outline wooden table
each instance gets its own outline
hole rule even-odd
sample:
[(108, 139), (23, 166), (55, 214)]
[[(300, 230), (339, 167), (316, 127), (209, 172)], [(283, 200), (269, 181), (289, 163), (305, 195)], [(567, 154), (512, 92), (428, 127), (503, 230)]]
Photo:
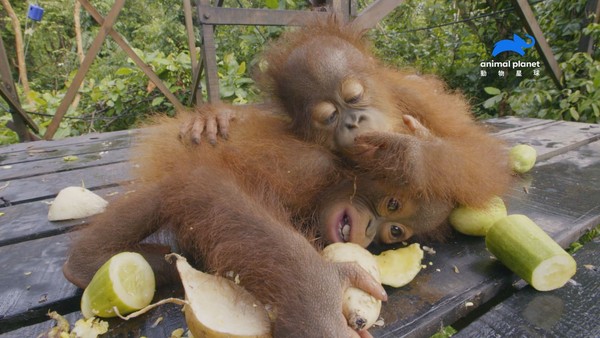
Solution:
[[(47, 222), (48, 203), (63, 187), (82, 184), (108, 199), (126, 192), (130, 166), (128, 150), (135, 130), (89, 135), (56, 141), (45, 141), (7, 146), (0, 149), (0, 256), (0, 337), (34, 337), (54, 324), (45, 315), (50, 309), (66, 315), (72, 323), (82, 316), (78, 310), (81, 291), (64, 279), (61, 269), (69, 243), (69, 231), (84, 221)], [(549, 292), (537, 292), (522, 283), (487, 252), (482, 238), (469, 237), (456, 234), (445, 243), (432, 244), (436, 254), (426, 254), (423, 263), (426, 267), (410, 285), (397, 289), (387, 289), (391, 297), (382, 310), (385, 326), (370, 330), (375, 337), (430, 336), (444, 326), (453, 324), (463, 329), (456, 335), (466, 337), (537, 336), (600, 337), (599, 248), (598, 238), (574, 254), (579, 268), (573, 282), (561, 289)], [(522, 213), (530, 217), (564, 247), (576, 240), (588, 229), (600, 224), (600, 125), (595, 125), (509, 117), (489, 121), (495, 132), (511, 144), (528, 143), (538, 150), (538, 163), (532, 171), (524, 176), (505, 199), (510, 213)], [(179, 306), (167, 305), (131, 321), (109, 320), (110, 330), (107, 336), (148, 337), (169, 337), (174, 329), (187, 327)], [(181, 296), (181, 290), (162, 290), (159, 297)], [(77, 155), (76, 161), (65, 161), (67, 155)], [(156, 325), (158, 317), (164, 318)]]

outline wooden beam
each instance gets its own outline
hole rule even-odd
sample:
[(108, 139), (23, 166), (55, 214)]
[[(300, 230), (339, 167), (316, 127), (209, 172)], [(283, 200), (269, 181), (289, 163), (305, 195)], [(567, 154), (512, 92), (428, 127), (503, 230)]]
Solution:
[(220, 101), (219, 87), (218, 72), (216, 60), (216, 50), (214, 38), (214, 25), (202, 25), (202, 36), (203, 40), (202, 55), (206, 77), (206, 82), (208, 98), (209, 102), (215, 103)]
[[(588, 0), (584, 13), (585, 17), (582, 21), (582, 25), (585, 27), (591, 23), (598, 23), (600, 16), (600, 0)], [(587, 53), (591, 55), (593, 52), (594, 39), (589, 35), (582, 35), (579, 42), (578, 51)], [(589, 16), (594, 13), (595, 15), (592, 21), (590, 21)]]
[(115, 2), (108, 14), (98, 33), (87, 52), (82, 63), (75, 76), (63, 99), (58, 107), (52, 120), (45, 133), (44, 138), (47, 140), (52, 139), (69, 107), (77, 93), (98, 52), (102, 46), (105, 39), (117, 18), (124, 4), (125, 0), (115, 0)]
[(558, 65), (557, 61), (551, 49), (543, 35), (541, 29), (527, 0), (512, 0), (518, 14), (525, 25), (526, 29), (536, 40), (536, 47), (545, 65), (551, 72), (551, 77), (559, 89), (563, 87), (562, 80), (562, 72)]
[(372, 3), (359, 14), (356, 18), (353, 23), (355, 25), (361, 29), (368, 29), (372, 28), (380, 21), (392, 11), (397, 7), (405, 1), (403, 0), (377, 0)]
[(192, 84), (191, 93), (189, 103), (189, 105), (193, 105), (194, 101), (198, 105), (202, 103), (202, 99), (201, 88), (199, 88), (199, 81), (195, 80), (199, 78), (200, 68), (200, 64), (196, 57), (196, 53), (195, 36), (193, 28), (192, 9), (190, 0), (183, 0), (185, 23), (188, 41), (188, 47), (190, 52), (190, 56), (192, 72)]
[(35, 139), (27, 130), (28, 125), (35, 133), (39, 133), (39, 128), (26, 112), (21, 107), (16, 89), (12, 78), (12, 74), (9, 67), (8, 59), (2, 38), (0, 36), (0, 96), (10, 105), (10, 111), (14, 124), (14, 129), (18, 136), (21, 142), (31, 141)]
[(218, 8), (210, 6), (210, 4), (198, 4), (199, 20), (202, 25), (251, 25), (262, 26), (266, 25), (273, 26), (301, 26), (312, 20), (316, 17), (320, 16), (324, 18), (328, 17), (331, 13), (323, 12), (318, 12), (295, 10), (281, 10), (259, 9), (229, 8)]
[[(113, 29), (108, 32), (111, 37), (119, 46), (157, 87), (178, 111), (185, 109), (184, 105), (181, 103), (152, 70), (133, 50), (119, 33)], [(101, 15), (89, 2), (88, 0), (78, 0), (86, 10), (94, 19), (98, 23), (102, 25), (105, 19)]]

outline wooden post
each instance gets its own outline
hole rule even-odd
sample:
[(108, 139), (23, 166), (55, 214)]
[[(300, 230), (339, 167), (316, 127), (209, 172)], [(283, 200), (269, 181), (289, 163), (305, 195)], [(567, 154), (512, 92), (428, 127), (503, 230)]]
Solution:
[[(160, 79), (152, 70), (133, 50), (119, 33), (113, 29), (108, 32), (111, 37), (117, 44), (134, 62), (165, 96), (177, 110), (181, 110), (185, 108), (181, 103), (169, 90)], [(79, 1), (89, 14), (93, 17), (95, 21), (101, 25), (104, 23), (104, 19), (96, 9), (90, 4), (88, 0), (79, 0)]]
[(19, 100), (9, 67), (9, 64), (2, 38), (0, 36), (0, 96), (9, 104), (10, 108), (9, 110), (13, 120), (13, 129), (17, 134), (20, 142), (25, 142), (38, 139), (27, 130), (28, 125), (35, 133), (39, 133), (38, 127), (25, 111), (21, 107)]
[(102, 26), (87, 52), (83, 61), (64, 97), (56, 111), (56, 112), (44, 136), (46, 140), (52, 139), (59, 126), (62, 119), (66, 113), (71, 103), (78, 91), (86, 75), (102, 45), (118, 16), (124, 4), (124, 0), (115, 0), (115, 2)]
[[(600, 0), (588, 0), (585, 10), (585, 17), (582, 23), (584, 27), (591, 23), (589, 17), (590, 14), (595, 14), (592, 23), (599, 23), (600, 13)], [(591, 55), (593, 51), (594, 40), (591, 36), (587, 35), (582, 35), (579, 42), (578, 51), (587, 53)]]
[(190, 52), (190, 56), (192, 72), (192, 82), (191, 93), (188, 105), (193, 105), (194, 101), (198, 105), (202, 103), (201, 86), (199, 89), (199, 81), (196, 80), (199, 79), (201, 71), (200, 63), (196, 57), (196, 53), (195, 36), (193, 28), (192, 11), (190, 0), (183, 0), (185, 23), (188, 41), (188, 47)]
[[(210, 24), (202, 24), (201, 30), (202, 38), (202, 58), (204, 66), (204, 70), (206, 77), (206, 81), (208, 101), (212, 103), (220, 102), (219, 88), (218, 73), (216, 59), (216, 50), (214, 38), (214, 25)], [(202, 23), (202, 20), (211, 19), (211, 13), (205, 10), (211, 7), (209, 0), (199, 0), (197, 7), (198, 16)]]
[(551, 73), (551, 77), (559, 89), (562, 88), (562, 72), (550, 47), (544, 37), (543, 34), (527, 0), (513, 0), (513, 3), (527, 30), (536, 40), (536, 47), (541, 57), (543, 62), (550, 71)]
[(363, 29), (369, 29), (373, 27), (386, 16), (397, 7), (405, 1), (403, 0), (378, 0), (372, 3), (359, 14), (354, 21), (354, 25)]

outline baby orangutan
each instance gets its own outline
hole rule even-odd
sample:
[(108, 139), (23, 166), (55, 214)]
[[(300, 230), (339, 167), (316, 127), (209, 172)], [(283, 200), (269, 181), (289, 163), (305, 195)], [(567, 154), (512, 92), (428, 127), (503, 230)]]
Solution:
[[(256, 72), (257, 81), (268, 98), (276, 102), (271, 111), (287, 114), (291, 119), (291, 132), (307, 142), (322, 145), (349, 160), (352, 165), (379, 178), (384, 178), (396, 186), (403, 186), (413, 195), (478, 207), (484, 205), (493, 195), (502, 195), (507, 189), (511, 180), (506, 148), (501, 141), (489, 135), (484, 128), (474, 121), (467, 102), (460, 94), (448, 92), (443, 82), (431, 76), (422, 76), (384, 66), (372, 54), (361, 33), (348, 24), (341, 24), (332, 19), (285, 33), (268, 47), (262, 58), (266, 66)], [(198, 140), (204, 123), (212, 126), (209, 138), (214, 141), (216, 137), (215, 119), (204, 116), (192, 125), (184, 126), (183, 131), (191, 130), (193, 139)], [(414, 133), (415, 123), (424, 126), (425, 134)], [(237, 110), (233, 107), (221, 106), (225, 115)], [(226, 128), (228, 119), (220, 119), (220, 123)], [(415, 117), (407, 121), (406, 116)]]
[[(232, 271), (239, 275), (241, 285), (263, 302), (276, 307), (278, 315), (272, 328), (275, 337), (369, 337), (368, 331), (355, 332), (348, 327), (341, 311), (342, 293), (349, 286), (359, 287), (380, 299), (386, 299), (384, 289), (356, 264), (326, 262), (314, 247), (315, 232), (320, 232), (325, 242), (348, 240), (367, 246), (375, 237), (384, 242), (394, 242), (411, 234), (434, 230), (440, 220), (446, 217), (450, 205), (434, 203), (406, 194), (401, 186), (395, 189), (384, 182), (375, 182), (365, 174), (355, 175), (339, 168), (336, 157), (321, 146), (304, 142), (288, 132), (288, 121), (281, 117), (248, 108), (244, 115), (232, 123), (235, 130), (227, 141), (215, 145), (190, 145), (177, 139), (180, 125), (190, 120), (190, 116), (185, 113), (174, 119), (164, 118), (145, 132), (135, 152), (138, 167), (135, 191), (110, 203), (106, 211), (92, 219), (89, 226), (76, 232), (64, 269), (65, 277), (81, 288), (85, 287), (99, 267), (114, 254), (124, 251), (135, 251), (143, 254), (152, 266), (160, 284), (176, 281), (174, 268), (163, 260), (168, 247), (143, 242), (152, 234), (164, 229), (174, 234), (179, 248), (189, 260), (201, 265), (205, 271), (221, 274)], [(210, 112), (210, 106), (200, 109)]]
[[(405, 186), (411, 193), (473, 206), (481, 206), (495, 195), (502, 195), (508, 187), (511, 177), (505, 148), (501, 141), (489, 135), (484, 128), (475, 123), (468, 104), (460, 94), (449, 92), (440, 80), (429, 76), (421, 76), (384, 66), (374, 57), (361, 33), (348, 24), (342, 24), (330, 20), (285, 33), (266, 49), (263, 58), (267, 68), (257, 73), (258, 83), (292, 120), (292, 131), (303, 140), (322, 145), (339, 153), (365, 171)], [(402, 118), (410, 114), (430, 132), (426, 137), (414, 134)]]

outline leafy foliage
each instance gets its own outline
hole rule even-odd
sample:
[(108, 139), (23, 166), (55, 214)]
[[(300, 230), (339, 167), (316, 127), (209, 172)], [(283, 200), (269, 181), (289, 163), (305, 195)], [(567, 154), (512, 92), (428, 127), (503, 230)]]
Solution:
[[(388, 64), (413, 68), (424, 73), (434, 73), (445, 79), (451, 88), (462, 91), (471, 101), (477, 117), (512, 115), (599, 122), (600, 82), (600, 51), (596, 48), (591, 55), (577, 52), (580, 38), (586, 35), (600, 42), (600, 24), (589, 24), (585, 19), (586, 0), (561, 1), (557, 0), (531, 1), (536, 17), (564, 72), (564, 88), (558, 90), (545, 67), (540, 67), (538, 76), (533, 76), (530, 69), (523, 71), (523, 76), (517, 77), (511, 69), (489, 69), (486, 76), (481, 75), (481, 62), (492, 60), (491, 51), (496, 40), (512, 38), (513, 33), (523, 37), (525, 32), (511, 2), (496, 0), (443, 1), (439, 0), (406, 0), (371, 32), (377, 52)], [(149, 114), (156, 112), (174, 114), (174, 107), (115, 43), (108, 37), (80, 89), (81, 98), (78, 106), (69, 110), (56, 137), (76, 135), (94, 130), (99, 131), (129, 128)], [(45, 10), (43, 20), (36, 24), (26, 19), (27, 1), (11, 1), (26, 33), (27, 51), (26, 59), (32, 90), (28, 98), (22, 97), (25, 107), (44, 131), (79, 67), (74, 38), (73, 0), (46, 0), (41, 3)], [(181, 102), (187, 103), (191, 94), (191, 66), (181, 0), (127, 0), (114, 28), (135, 48), (138, 54), (158, 75)], [(257, 54), (269, 40), (278, 36), (284, 27), (218, 26), (215, 36), (221, 99), (237, 103), (258, 101), (259, 95), (249, 74), (255, 65)], [(224, 0), (224, 7), (287, 9), (306, 9), (306, 1), (278, 0)], [(5, 12), (0, 9), (0, 32), (14, 68), (15, 64), (14, 33)], [(88, 49), (100, 28), (90, 16), (82, 10), (81, 20), (84, 50)], [(534, 49), (528, 49), (524, 57), (505, 52), (493, 60), (534, 62), (542, 59)], [(114, 0), (93, 0), (92, 4), (105, 16), (110, 9)], [(15, 134), (5, 128), (0, 131), (0, 144), (18, 141)], [(371, 0), (358, 0), (359, 11), (369, 5)], [(0, 114), (0, 124), (10, 120), (10, 114)], [(0, 112), (8, 109), (0, 100)], [(505, 71), (505, 76), (499, 78), (498, 71)], [(196, 40), (200, 42), (200, 34), (196, 31)]]

